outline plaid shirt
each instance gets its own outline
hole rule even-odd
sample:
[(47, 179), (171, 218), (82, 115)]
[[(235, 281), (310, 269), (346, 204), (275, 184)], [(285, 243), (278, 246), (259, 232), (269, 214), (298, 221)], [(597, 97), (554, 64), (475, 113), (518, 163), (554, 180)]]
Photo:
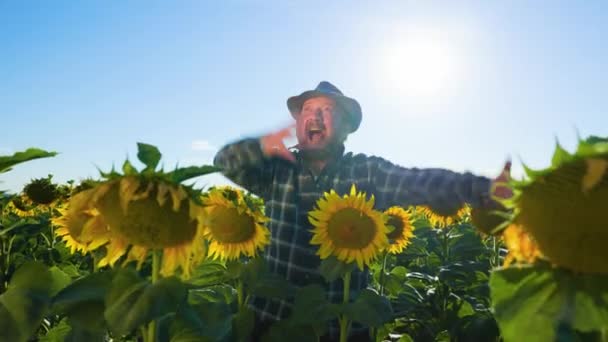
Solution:
[[(316, 253), (319, 247), (310, 244), (312, 226), (308, 219), (308, 212), (313, 209), (317, 200), (332, 189), (341, 195), (349, 192), (351, 185), (355, 184), (357, 189), (375, 197), (375, 209), (384, 210), (393, 205), (429, 205), (432, 209), (454, 210), (466, 202), (474, 206), (479, 205), (483, 195), (487, 195), (491, 180), (468, 173), (463, 174), (441, 169), (427, 169), (405, 168), (393, 164), (379, 157), (340, 152), (336, 159), (325, 167), (321, 173), (315, 176), (296, 153), (296, 164), (277, 158), (266, 158), (263, 154), (258, 139), (245, 139), (225, 146), (217, 154), (213, 164), (222, 168), (224, 175), (241, 186), (264, 199), (266, 208), (266, 214), (270, 219), (268, 225), (272, 235), (271, 242), (264, 255), (271, 271), (284, 277), (298, 288), (315, 282), (326, 287), (329, 300), (337, 304), (342, 301), (343, 285), (341, 279), (328, 284), (322, 279), (318, 271), (320, 260)], [(279, 320), (288, 316), (293, 303), (288, 301), (253, 298), (252, 307), (261, 320)], [(352, 272), (350, 296), (356, 297), (357, 293), (369, 285), (369, 270)], [(330, 333), (334, 336), (337, 328), (335, 324), (331, 324)]]

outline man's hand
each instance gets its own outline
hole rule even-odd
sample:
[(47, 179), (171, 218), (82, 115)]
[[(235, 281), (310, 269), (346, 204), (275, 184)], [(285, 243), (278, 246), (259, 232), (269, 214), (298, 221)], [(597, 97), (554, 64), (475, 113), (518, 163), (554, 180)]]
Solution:
[(266, 157), (278, 157), (292, 162), (296, 161), (294, 156), (291, 151), (288, 150), (283, 141), (286, 138), (292, 137), (293, 135), (292, 131), (295, 125), (292, 125), (273, 133), (271, 133), (260, 138), (260, 142), (263, 153)]
[(480, 207), (472, 208), (471, 213), (471, 219), (474, 226), (480, 231), (486, 234), (501, 234), (495, 229), (505, 222), (505, 218), (494, 213), (495, 211), (502, 212), (506, 212), (507, 210), (499, 201), (511, 198), (513, 194), (512, 190), (506, 184), (510, 179), (511, 162), (509, 159), (505, 164), (499, 176), (492, 181), (489, 197), (484, 198)]
[(512, 163), (509, 159), (505, 164), (499, 176), (495, 178), (492, 182), (491, 191), (491, 197), (497, 199), (502, 200), (511, 198), (513, 196), (513, 192), (510, 187), (508, 187), (506, 183), (511, 179), (510, 172)]

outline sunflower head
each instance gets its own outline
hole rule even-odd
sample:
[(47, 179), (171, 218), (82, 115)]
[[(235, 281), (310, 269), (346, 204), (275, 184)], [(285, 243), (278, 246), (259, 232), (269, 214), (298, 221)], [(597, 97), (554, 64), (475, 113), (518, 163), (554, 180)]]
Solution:
[(450, 212), (440, 213), (433, 210), (427, 206), (417, 206), (415, 209), (416, 212), (421, 214), (427, 218), (433, 227), (442, 228), (448, 227), (466, 219), (470, 214), (470, 207), (466, 204), (461, 207)]
[(322, 260), (332, 256), (346, 263), (356, 262), (359, 269), (363, 269), (365, 265), (369, 265), (388, 244), (388, 229), (385, 224), (386, 217), (380, 212), (374, 209), (374, 195), (368, 201), (365, 193), (357, 192), (355, 185), (352, 185), (350, 194), (346, 194), (341, 197), (333, 190), (326, 194), (316, 202), (317, 207), (309, 213), (309, 220), (313, 226), (311, 244), (320, 246), (317, 253)]
[(394, 254), (400, 254), (406, 246), (409, 245), (410, 241), (413, 236), (414, 227), (410, 213), (401, 207), (395, 206), (385, 211), (384, 213), (387, 218), (386, 224), (389, 232), (388, 232), (387, 236), (389, 243), (388, 248), (388, 252)]
[(512, 200), (503, 202), (515, 211), (511, 222), (519, 226), (531, 235), (542, 254), (555, 264), (576, 271), (586, 273), (608, 273), (608, 251), (605, 247), (605, 241), (608, 241), (608, 211), (605, 206), (608, 201), (608, 141), (601, 138), (593, 137), (580, 142), (575, 153), (569, 153), (557, 144), (550, 167), (542, 170), (532, 170), (525, 167), (527, 177), (523, 180), (509, 182), (515, 194)]
[(534, 261), (542, 256), (534, 239), (520, 226), (512, 224), (502, 231), (502, 237), (509, 252), (504, 262), (505, 267), (513, 263), (533, 263)]
[(37, 207), (27, 196), (23, 195), (18, 195), (13, 197), (7, 205), (6, 209), (10, 211), (20, 217), (27, 217), (35, 215)]
[(140, 144), (138, 156), (147, 167), (140, 172), (127, 161), (123, 167), (124, 174), (120, 174), (115, 171), (101, 174), (106, 180), (90, 183), (91, 187), (76, 193), (70, 198), (67, 208), (62, 209), (62, 216), (53, 221), (59, 226), (57, 232), (72, 250), (91, 251), (104, 246), (106, 250), (106, 256), (99, 261), (99, 266), (114, 265), (122, 256), (127, 255), (125, 262), (137, 261), (139, 267), (144, 262), (149, 251), (163, 250), (161, 274), (166, 275), (173, 274), (176, 269), (181, 268), (183, 276), (188, 276), (192, 265), (203, 258), (204, 246), (202, 236), (201, 213), (203, 209), (199, 204), (200, 192), (180, 184), (182, 180), (216, 171), (211, 167), (177, 169), (168, 173), (154, 170), (160, 158), (160, 152), (152, 145)]
[(57, 185), (51, 182), (52, 175), (47, 176), (49, 177), (44, 178), (34, 179), (24, 187), (24, 192), (30, 200), (31, 199), (33, 203), (45, 205), (49, 204), (59, 197), (60, 193)]
[(270, 243), (270, 231), (263, 225), (268, 219), (264, 214), (261, 202), (250, 195), (244, 193), (240, 190), (228, 186), (214, 188), (204, 195), (202, 201), (205, 208), (203, 217), (204, 227), (204, 234), (209, 242), (209, 254), (213, 257), (225, 260), (235, 260), (242, 256), (253, 257), (266, 246)]

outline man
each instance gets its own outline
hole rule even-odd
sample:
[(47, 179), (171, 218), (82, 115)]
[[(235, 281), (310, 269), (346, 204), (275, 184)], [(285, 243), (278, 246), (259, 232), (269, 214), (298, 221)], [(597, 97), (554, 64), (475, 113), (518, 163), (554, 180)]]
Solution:
[[(265, 200), (272, 240), (265, 253), (270, 270), (284, 277), (296, 286), (324, 282), (317, 271), (320, 261), (316, 253), (318, 247), (310, 245), (312, 227), (307, 216), (323, 193), (333, 189), (340, 194), (347, 193), (352, 184), (369, 195), (374, 194), (376, 199), (376, 209), (383, 210), (394, 205), (427, 205), (438, 212), (452, 212), (466, 202), (477, 208), (491, 207), (490, 192), (491, 180), (468, 173), (461, 174), (441, 169), (427, 169), (405, 168), (393, 164), (381, 158), (362, 154), (344, 153), (344, 142), (348, 135), (356, 131), (362, 119), (361, 107), (357, 101), (345, 96), (330, 82), (321, 82), (317, 88), (289, 98), (287, 102), (288, 109), (295, 120), (295, 129), (298, 143), (295, 152), (290, 151), (282, 141), (291, 134), (291, 127), (257, 138), (244, 139), (223, 147), (215, 157), (215, 165), (221, 167), (225, 176)], [(292, 303), (286, 301), (255, 298), (252, 302), (258, 322), (255, 340), (264, 332), (259, 327), (267, 327), (270, 323), (288, 317)], [(368, 272), (355, 270), (352, 275), (350, 294), (354, 294), (368, 286)], [(342, 301), (342, 284), (340, 280), (327, 285), (330, 300), (338, 302)], [(368, 340), (366, 329), (352, 327), (351, 341)], [(337, 332), (333, 325), (327, 338), (336, 338)], [(508, 173), (506, 165), (503, 177)]]

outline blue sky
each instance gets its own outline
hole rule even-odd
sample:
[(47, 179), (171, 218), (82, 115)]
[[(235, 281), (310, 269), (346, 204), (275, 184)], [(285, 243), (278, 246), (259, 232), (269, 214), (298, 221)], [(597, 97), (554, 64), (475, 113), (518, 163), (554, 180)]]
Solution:
[[(30, 179), (53, 174), (57, 182), (97, 175), (97, 167), (106, 170), (128, 157), (135, 159), (137, 141), (155, 144), (163, 153), (165, 166), (209, 164), (217, 148), (240, 137), (256, 136), (291, 123), (285, 103), (287, 97), (315, 87), (320, 80), (329, 80), (362, 104), (364, 117), (360, 130), (348, 138), (347, 150), (381, 156), (406, 167), (442, 167), (460, 171), (469, 170), (489, 177), (498, 172), (507, 155), (514, 158), (514, 174), (521, 174), (520, 159), (535, 168), (547, 165), (557, 137), (567, 149), (573, 149), (578, 135), (608, 135), (608, 43), (608, 3), (601, 1), (344, 1), (269, 1), (255, 0), (197, 1), (7, 1), (0, 4), (0, 156), (35, 146), (60, 153), (57, 157), (25, 163), (0, 176), (0, 188), (18, 192)], [(226, 182), (220, 176), (198, 178), (200, 185)]]

